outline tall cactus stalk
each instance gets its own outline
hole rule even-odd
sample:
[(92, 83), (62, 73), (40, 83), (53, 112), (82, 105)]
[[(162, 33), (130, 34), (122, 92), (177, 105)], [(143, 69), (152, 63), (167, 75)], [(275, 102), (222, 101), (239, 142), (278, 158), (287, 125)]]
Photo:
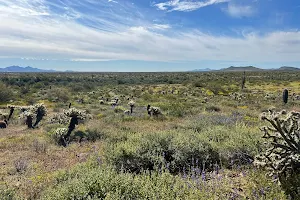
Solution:
[(288, 101), (288, 90), (286, 89), (284, 89), (283, 94), (283, 101), (286, 105)]
[(242, 82), (242, 91), (245, 87), (246, 79), (245, 70), (243, 75)]

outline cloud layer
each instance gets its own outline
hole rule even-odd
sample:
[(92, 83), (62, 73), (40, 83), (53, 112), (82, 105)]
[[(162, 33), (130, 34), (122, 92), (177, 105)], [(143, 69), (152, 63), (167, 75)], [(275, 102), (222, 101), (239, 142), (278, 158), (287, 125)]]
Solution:
[(203, 7), (210, 6), (210, 5), (222, 3), (230, 1), (231, 0), (213, 0), (199, 1), (181, 0), (173, 0), (162, 3), (159, 3), (155, 4), (156, 7), (161, 10), (166, 10), (170, 12), (173, 11), (183, 11), (187, 12), (196, 10)]
[[(1, 57), (60, 60), (85, 61), (130, 60), (155, 61), (184, 61), (219, 60), (265, 62), (272, 61), (300, 61), (299, 55), (300, 43), (300, 32), (296, 30), (292, 31), (278, 31), (266, 34), (248, 33), (238, 38), (204, 33), (197, 30), (174, 29), (172, 24), (163, 24), (153, 23), (152, 19), (147, 18), (140, 9), (130, 2), (126, 2), (102, 0), (61, 0), (56, 2), (43, 0), (0, 0), (0, 53)], [(174, 9), (192, 9), (191, 4), (183, 4), (189, 2), (176, 0), (160, 6), (161, 8)], [(210, 0), (202, 3), (201, 6), (223, 2)], [(237, 11), (230, 11), (237, 16), (241, 14)]]

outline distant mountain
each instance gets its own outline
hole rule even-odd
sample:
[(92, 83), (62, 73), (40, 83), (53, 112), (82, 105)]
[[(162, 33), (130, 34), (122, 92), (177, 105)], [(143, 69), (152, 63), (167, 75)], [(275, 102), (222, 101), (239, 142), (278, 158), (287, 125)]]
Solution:
[(282, 71), (300, 71), (300, 69), (295, 67), (285, 66), (283, 66), (279, 68), (265, 69), (259, 68), (252, 66), (238, 67), (230, 66), (232, 67), (222, 69), (219, 71), (265, 71), (270, 70), (279, 71), (277, 70)]
[(237, 67), (232, 66), (228, 68), (221, 69), (221, 71), (262, 71), (265, 69), (258, 68), (253, 66)]
[(0, 68), (0, 72), (57, 72), (54, 70), (47, 70), (35, 68), (29, 66), (27, 67), (11, 66), (10, 67), (2, 68)]
[(204, 69), (197, 69), (191, 71), (193, 72), (201, 72), (212, 71), (212, 69), (206, 68)]
[(287, 66), (283, 66), (278, 69), (274, 69), (276, 70), (287, 71), (299, 71), (300, 69), (295, 67)]

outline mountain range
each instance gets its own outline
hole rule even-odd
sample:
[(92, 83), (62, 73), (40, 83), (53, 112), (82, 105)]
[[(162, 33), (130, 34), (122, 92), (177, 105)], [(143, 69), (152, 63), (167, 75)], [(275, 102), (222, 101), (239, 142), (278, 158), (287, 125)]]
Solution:
[(208, 68), (204, 69), (196, 69), (191, 71), (194, 72), (217, 71), (267, 71), (271, 70), (276, 71), (300, 71), (300, 68), (288, 66), (283, 66), (279, 68), (265, 69), (260, 68), (252, 66), (244, 66), (239, 67), (231, 66), (232, 67), (225, 68), (218, 70), (212, 70)]
[[(219, 71), (265, 71), (269, 70), (286, 71), (300, 71), (300, 68), (293, 67), (289, 66), (283, 66), (279, 68), (265, 69), (260, 68), (252, 66), (248, 66), (240, 67), (230, 66), (232, 67), (225, 68), (218, 70), (213, 70), (208, 68), (202, 69), (196, 69), (189, 72), (200, 72)], [(62, 71), (40, 69), (38, 68), (34, 68), (29, 66), (25, 67), (15, 66), (9, 66), (11, 67), (1, 68), (0, 69), (0, 73), (3, 72), (21, 72), (25, 73), (39, 72), (60, 72)], [(68, 70), (64, 72), (74, 72), (72, 71)]]
[(0, 72), (58, 72), (54, 70), (47, 70), (35, 68), (29, 66), (25, 67), (15, 66), (9, 66), (11, 67), (1, 68), (0, 67)]

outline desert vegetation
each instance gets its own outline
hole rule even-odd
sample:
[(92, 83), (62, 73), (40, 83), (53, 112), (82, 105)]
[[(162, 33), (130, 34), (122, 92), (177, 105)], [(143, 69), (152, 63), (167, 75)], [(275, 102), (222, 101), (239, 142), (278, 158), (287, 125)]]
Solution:
[(0, 73), (0, 176), (0, 199), (223, 199), (300, 199), (300, 101), (297, 97), (300, 93), (299, 72), (267, 72), (256, 72), (159, 73)]

